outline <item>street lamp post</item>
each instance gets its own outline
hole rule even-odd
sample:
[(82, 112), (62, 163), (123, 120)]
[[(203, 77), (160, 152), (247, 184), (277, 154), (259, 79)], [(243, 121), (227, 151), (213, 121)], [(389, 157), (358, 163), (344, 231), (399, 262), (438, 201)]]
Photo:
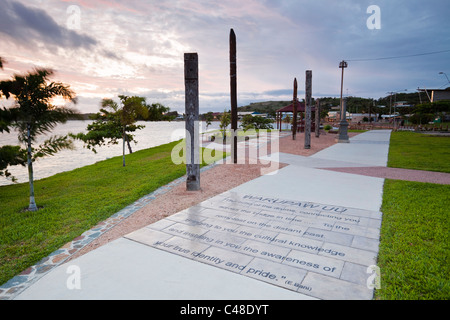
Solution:
[(394, 113), (394, 131), (396, 131), (396, 115), (397, 117), (396, 113), (396, 109), (397, 103), (396, 98), (396, 94), (400, 92), (408, 91), (409, 90), (406, 89), (402, 90), (395, 92)]
[(343, 99), (343, 87), (344, 69), (348, 67), (348, 63), (344, 60), (340, 62), (339, 66), (342, 70), (341, 79), (341, 91), (340, 104), (341, 102), (340, 109), (341, 117), (339, 127), (339, 135), (336, 139), (336, 142), (341, 143), (349, 143), (348, 130), (348, 123), (346, 120), (346, 100)]
[(390, 94), (390, 114), (391, 116), (392, 100), (392, 96), (394, 93), (394, 117), (393, 121), (394, 127), (394, 132), (396, 129), (396, 97), (397, 93), (403, 92), (405, 91), (409, 91), (407, 89), (401, 90), (394, 92), (386, 92)]

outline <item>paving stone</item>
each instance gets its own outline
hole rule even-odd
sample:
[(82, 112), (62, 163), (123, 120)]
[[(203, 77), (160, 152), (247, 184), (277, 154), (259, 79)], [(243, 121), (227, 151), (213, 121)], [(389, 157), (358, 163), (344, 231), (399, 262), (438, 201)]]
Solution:
[(65, 253), (61, 253), (63, 254), (60, 254), (54, 257), (52, 261), (53, 263), (57, 264), (62, 261), (63, 261), (69, 257), (70, 255)]
[(274, 245), (267, 244), (256, 241), (247, 240), (244, 244), (240, 246), (239, 251), (244, 254), (246, 254), (258, 257), (261, 259), (263, 259), (279, 263), (281, 263), (285, 257), (287, 257), (291, 250), (287, 248)]
[(367, 271), (368, 266), (364, 266), (359, 264), (355, 264), (350, 262), (346, 262), (342, 271), (340, 279), (364, 286), (367, 286), (367, 280), (370, 275)]
[(372, 265), (376, 263), (377, 254), (375, 252), (354, 248), (348, 246), (344, 246), (332, 243), (325, 243), (322, 248), (322, 249), (318, 254), (322, 256), (331, 257), (337, 259), (351, 262), (367, 266)]
[(253, 257), (235, 252), (215, 247), (211, 247), (195, 256), (194, 260), (212, 265), (234, 272), (238, 273), (245, 269), (249, 262), (253, 260)]
[(137, 230), (124, 236), (125, 238), (145, 244), (151, 246), (156, 242), (159, 241), (165, 241), (173, 237), (173, 235), (153, 230), (152, 230), (148, 228), (144, 228)]
[(351, 246), (355, 248), (357, 248), (370, 251), (375, 252), (377, 253), (379, 249), (379, 239), (365, 238), (367, 237), (359, 236), (355, 236), (353, 239)]
[(369, 289), (365, 286), (360, 285), (346, 281), (315, 273), (313, 272), (309, 272), (301, 284), (302, 285), (311, 289), (306, 292), (302, 290), (297, 291), (303, 293), (322, 299), (333, 300), (364, 300), (373, 298), (373, 289)]
[(7, 289), (12, 288), (21, 284), (28, 280), (28, 279), (29, 278), (24, 275), (18, 275), (20, 276), (16, 276), (11, 279), (4, 284), (3, 283), (2, 288)]
[(323, 241), (311, 239), (281, 233), (271, 239), (274, 239), (270, 243), (274, 244), (291, 249), (307, 252), (313, 254), (317, 254), (322, 247)]
[(311, 239), (317, 240), (321, 240), (327, 242), (335, 243), (350, 246), (352, 242), (354, 236), (336, 232), (323, 230), (315, 228), (308, 228), (303, 234), (302, 236)]
[(377, 239), (379, 238), (379, 234), (380, 232), (379, 228), (375, 228), (363, 226), (354, 225), (345, 223), (336, 222), (333, 227), (332, 230), (333, 231), (348, 234), (358, 236), (363, 236), (368, 238)]
[(34, 268), (30, 267), (28, 268), (19, 274), (22, 275), (28, 275), (32, 273), (33, 269)]
[(54, 266), (50, 264), (48, 265), (44, 265), (36, 268), (36, 274), (42, 274), (50, 270), (54, 267)]
[(155, 230), (161, 230), (176, 223), (176, 219), (175, 221), (171, 219), (163, 219), (147, 226), (145, 227)]
[(204, 234), (208, 231), (208, 229), (197, 226), (182, 224), (184, 223), (176, 223), (167, 227), (162, 230), (163, 231), (170, 234), (182, 237), (189, 238), (193, 236), (197, 236), (198, 237)]
[(284, 258), (279, 260), (284, 264), (285, 264), (309, 271), (320, 273), (332, 277), (339, 278), (341, 272), (344, 264), (344, 262), (336, 259), (315, 255), (295, 250), (291, 250), (289, 254)]
[(202, 243), (199, 241), (186, 241), (186, 239), (175, 236), (165, 241), (158, 241), (153, 244), (153, 247), (191, 259), (193, 259), (196, 257), (196, 253), (203, 253), (206, 249), (211, 248), (209, 244)]
[(303, 280), (307, 273), (307, 271), (273, 262), (268, 261), (264, 259), (255, 258), (247, 265), (246, 269), (240, 272), (240, 274), (249, 277), (259, 280), (267, 282), (293, 291), (298, 291), (299, 285)]

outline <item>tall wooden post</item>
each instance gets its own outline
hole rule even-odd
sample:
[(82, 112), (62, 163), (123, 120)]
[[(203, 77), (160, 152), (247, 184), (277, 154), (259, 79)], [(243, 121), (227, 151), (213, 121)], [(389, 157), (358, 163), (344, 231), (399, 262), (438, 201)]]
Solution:
[(236, 38), (233, 28), (230, 31), (229, 43), (230, 47), (230, 88), (231, 110), (231, 118), (232, 140), (232, 148), (231, 148), (233, 163), (237, 164), (237, 101), (237, 76), (236, 53)]
[(297, 81), (295, 77), (294, 79), (294, 83), (293, 102), (293, 131), (292, 136), (293, 140), (296, 140), (297, 126), (297, 106), (298, 102), (297, 95)]
[(310, 149), (311, 145), (311, 115), (312, 93), (312, 73), (311, 69), (306, 71), (305, 92), (305, 140), (304, 149)]
[(199, 101), (198, 78), (198, 53), (184, 53), (185, 93), (185, 109), (186, 119), (185, 123), (186, 133), (186, 171), (187, 175), (186, 188), (189, 191), (195, 191), (200, 190), (200, 159), (198, 122), (199, 116)]
[(318, 99), (316, 99), (315, 110), (315, 137), (319, 138), (320, 136), (320, 100)]

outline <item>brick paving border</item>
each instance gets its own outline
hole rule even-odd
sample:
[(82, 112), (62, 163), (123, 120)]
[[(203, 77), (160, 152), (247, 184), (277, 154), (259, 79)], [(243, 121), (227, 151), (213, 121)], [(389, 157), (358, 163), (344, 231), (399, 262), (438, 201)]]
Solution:
[(320, 168), (322, 169), (346, 173), (370, 176), (388, 179), (411, 181), (420, 182), (450, 185), (450, 173), (439, 172), (407, 169), (386, 167), (381, 167), (356, 167), (334, 168)]

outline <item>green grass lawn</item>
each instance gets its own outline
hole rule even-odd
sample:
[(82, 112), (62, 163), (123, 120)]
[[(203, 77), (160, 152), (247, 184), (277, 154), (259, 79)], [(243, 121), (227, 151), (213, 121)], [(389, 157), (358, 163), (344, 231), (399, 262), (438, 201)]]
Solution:
[[(171, 151), (178, 142), (168, 144), (136, 152), (126, 156), (126, 167), (122, 167), (122, 157), (120, 156), (68, 172), (64, 172), (35, 182), (36, 203), (41, 209), (36, 212), (26, 211), (29, 199), (29, 185), (25, 183), (0, 187), (0, 285), (37, 262), (84, 232), (145, 195), (186, 174), (185, 164), (175, 165), (171, 159)], [(222, 157), (222, 152), (215, 155)]]
[[(450, 298), (449, 228), (450, 224), (449, 210), (450, 206), (450, 186), (436, 184), (395, 180), (386, 179), (384, 186), (382, 210), (383, 214), (378, 262), (381, 272), (381, 289), (375, 292), (375, 299), (396, 300), (441, 299), (446, 300)], [(397, 167), (448, 172), (448, 166), (442, 158), (449, 159), (448, 152), (450, 138), (436, 137), (421, 134), (406, 132), (392, 132), (388, 165)]]
[(449, 233), (450, 220), (449, 216), (450, 200), (450, 186), (415, 182), (387, 180), (384, 186), (384, 196), (382, 208), (383, 217), (378, 265), (381, 271), (381, 289), (376, 291), (376, 297), (380, 299), (414, 299), (450, 299), (450, 284)]
[(389, 167), (404, 168), (410, 169), (434, 171), (450, 173), (450, 137), (442, 136), (435, 136), (428, 134), (422, 134), (411, 132), (394, 132), (391, 136), (388, 164)]

